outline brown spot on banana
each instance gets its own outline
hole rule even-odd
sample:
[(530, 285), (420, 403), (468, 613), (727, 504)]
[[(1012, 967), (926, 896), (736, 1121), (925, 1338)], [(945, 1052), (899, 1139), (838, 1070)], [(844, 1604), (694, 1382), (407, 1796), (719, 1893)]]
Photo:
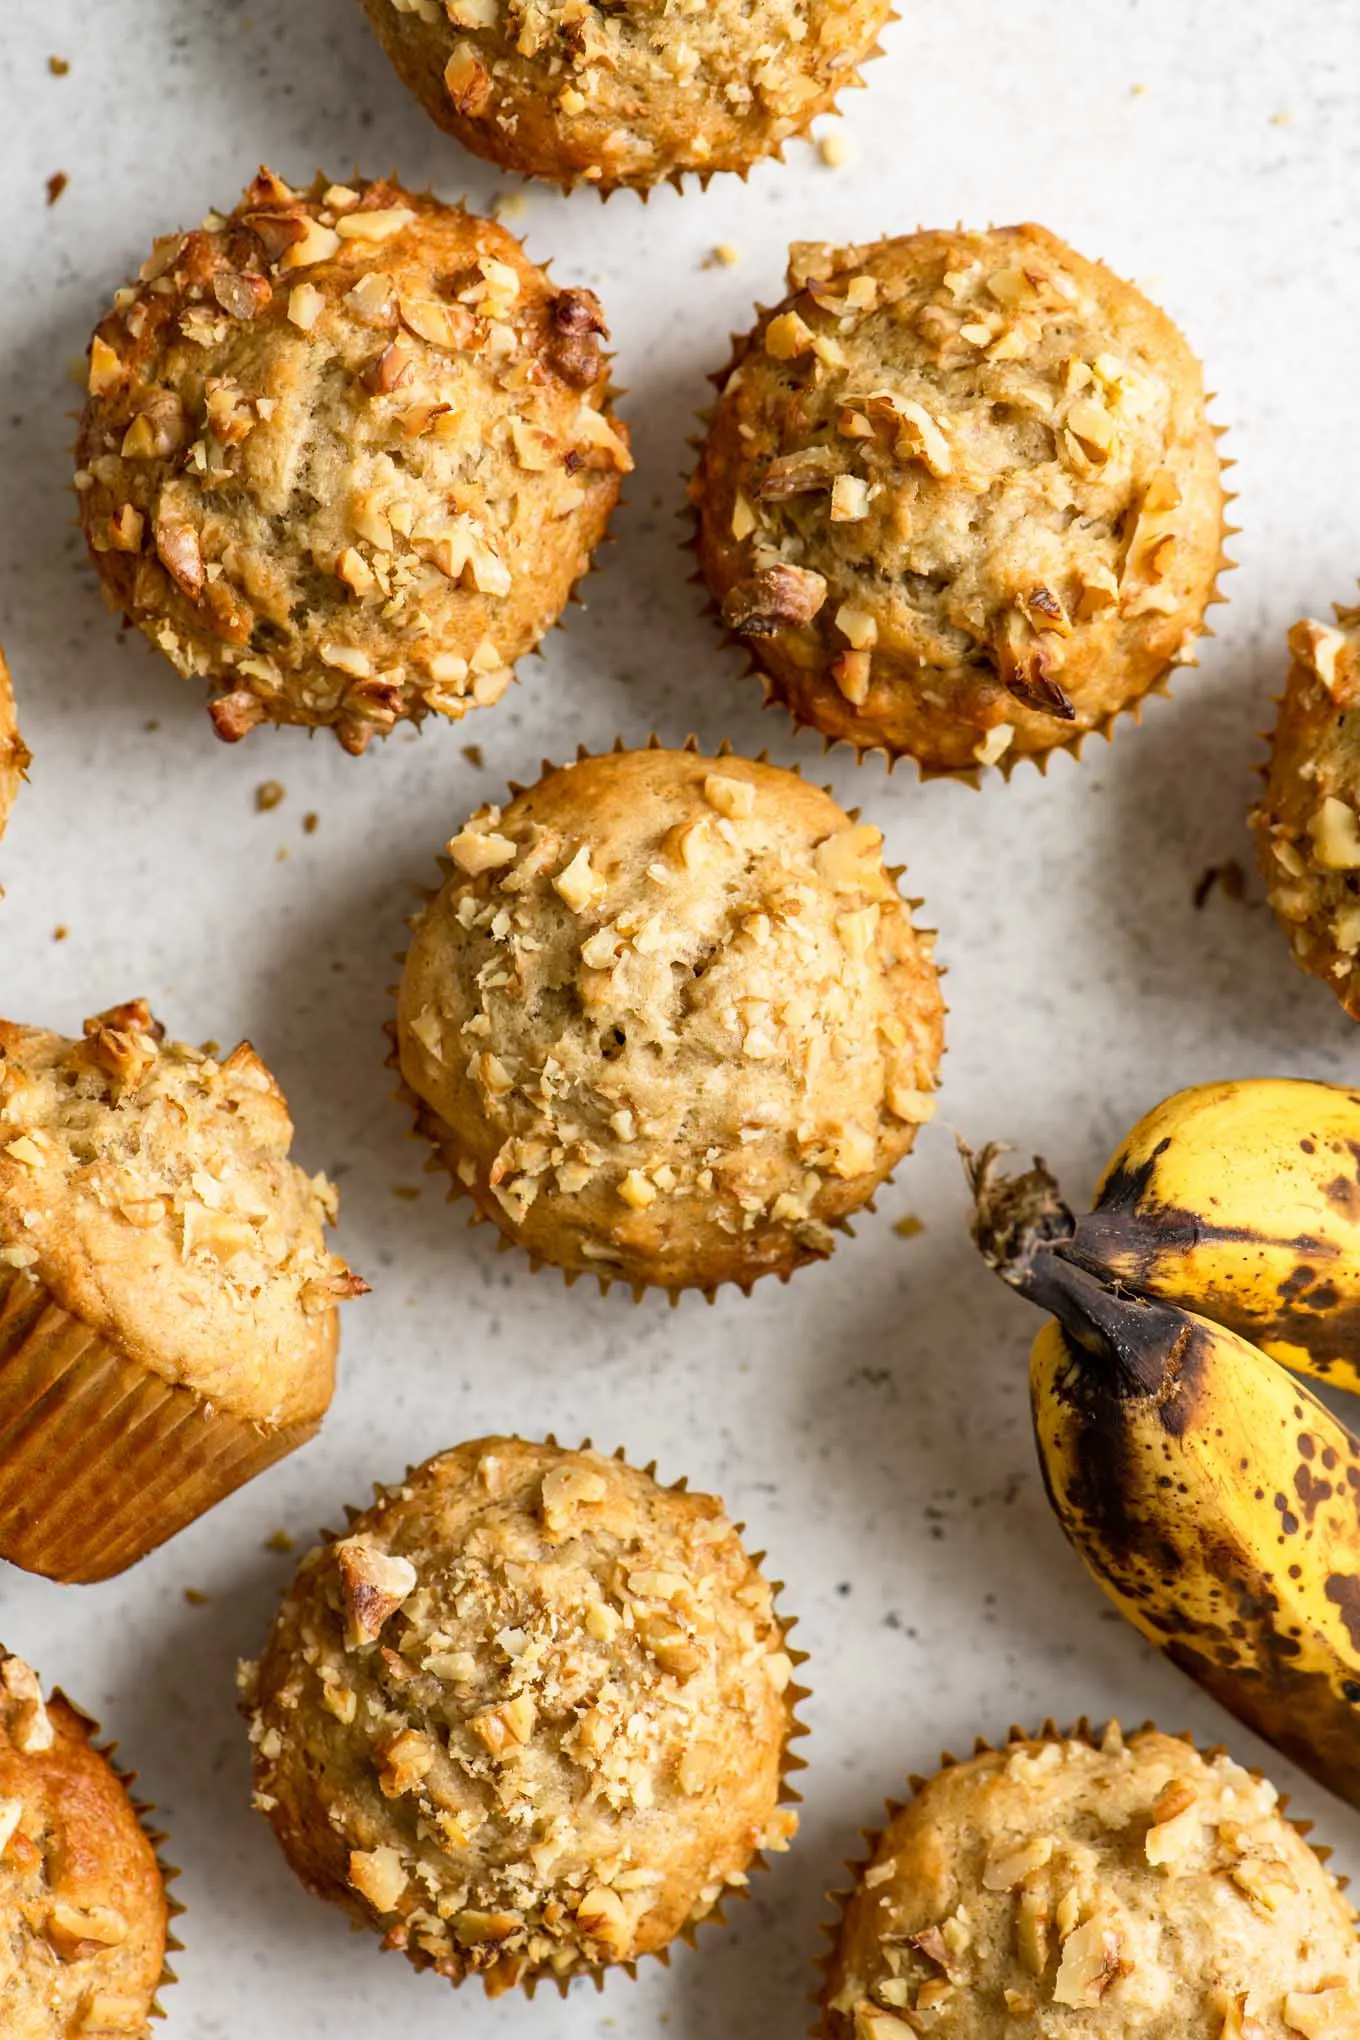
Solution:
[(1326, 1598), (1338, 1608), (1352, 1643), (1360, 1652), (1360, 1578), (1348, 1575), (1333, 1574), (1325, 1581)]

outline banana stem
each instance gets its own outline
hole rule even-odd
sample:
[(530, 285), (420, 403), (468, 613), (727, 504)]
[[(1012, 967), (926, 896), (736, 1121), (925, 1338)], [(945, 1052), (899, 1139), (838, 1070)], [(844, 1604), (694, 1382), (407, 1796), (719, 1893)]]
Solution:
[(1076, 1231), (1076, 1218), (1061, 1197), (1057, 1182), (1041, 1158), (1035, 1157), (1032, 1170), (1011, 1178), (1001, 1173), (1000, 1160), (1008, 1150), (1003, 1144), (990, 1143), (977, 1155), (960, 1136), (957, 1143), (974, 1201), (970, 1227), (973, 1240), (989, 1267), (1009, 1285), (1026, 1294), (1038, 1262), (1060, 1242), (1070, 1239)]
[(972, 1237), (985, 1261), (1009, 1286), (1057, 1319), (1072, 1340), (1089, 1355), (1110, 1365), (1128, 1394), (1161, 1396), (1175, 1377), (1189, 1328), (1184, 1312), (1134, 1295), (1108, 1276), (1085, 1265), (1071, 1249), (1077, 1221), (1060, 1196), (1056, 1180), (1039, 1157), (1031, 1170), (1009, 1179), (998, 1167), (1006, 1148), (991, 1143), (976, 1156), (961, 1138), (958, 1145), (973, 1196)]

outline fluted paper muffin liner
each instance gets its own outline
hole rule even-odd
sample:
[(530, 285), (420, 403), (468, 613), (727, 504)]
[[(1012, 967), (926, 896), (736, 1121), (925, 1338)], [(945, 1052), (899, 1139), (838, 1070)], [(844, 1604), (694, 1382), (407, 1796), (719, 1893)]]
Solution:
[[(468, 1184), (459, 1173), (460, 1153), (445, 1122), (407, 1083), (401, 1069), (396, 1017), (382, 1023), (389, 1050), (384, 1061), (398, 1079), (392, 1098), (412, 1114), (411, 1136), (429, 1150), (422, 1172), (448, 1178), (447, 1203), (469, 1202), (468, 1228), (490, 1223), (497, 1234), (497, 1252), (522, 1252), (535, 1275), (547, 1267), (557, 1273), (569, 1290), (587, 1274), (595, 1279), (602, 1297), (614, 1289), (627, 1290), (635, 1307), (651, 1292), (666, 1296), (672, 1308), (689, 1292), (713, 1304), (720, 1289), (735, 1289), (748, 1298), (758, 1282), (772, 1275), (785, 1285), (801, 1267), (830, 1258), (831, 1251), (809, 1252), (791, 1266), (759, 1268), (746, 1277), (728, 1277), (713, 1283), (665, 1284), (633, 1280), (624, 1275), (562, 1267), (505, 1230), (489, 1198), (478, 1183)], [(910, 1158), (916, 1142), (912, 1144), (852, 1213), (824, 1220), (826, 1229), (845, 1239), (855, 1237), (853, 1219), (861, 1213), (875, 1214), (879, 1192), (894, 1185), (897, 1169)], [(605, 753), (578, 744), (574, 763), (603, 755), (670, 748), (652, 731), (642, 746), (631, 745), (619, 734)], [(916, 936), (931, 952), (939, 931), (913, 919), (925, 904), (923, 898), (899, 894)], [(692, 733), (676, 749), (690, 753), (746, 760), (725, 736), (710, 750)], [(896, 888), (907, 866), (884, 864), (885, 873)], [(512, 779), (506, 783), (511, 799), (531, 789)], [(421, 888), (422, 906), (438, 898), (440, 888)], [(540, 778), (562, 767), (546, 757), (541, 761)], [(445, 878), (454, 870), (451, 860), (445, 854), (436, 859)], [(861, 819), (860, 808), (842, 810), (853, 825)], [(769, 754), (763, 750), (747, 762), (769, 765)], [(805, 776), (799, 764), (780, 768), (803, 780)], [(391, 960), (400, 967), (405, 964), (407, 951), (397, 951)], [(394, 1004), (400, 994), (398, 983), (387, 987)], [(937, 980), (943, 980), (945, 969), (936, 965)], [(949, 1007), (942, 1006), (942, 1022), (949, 1019)], [(824, 785), (821, 790), (834, 799), (833, 789)], [(947, 1051), (947, 1040), (941, 1045), (941, 1059)]]
[(187, 1908), (169, 1889), (181, 1876), (181, 1870), (169, 1860), (165, 1852), (171, 1837), (156, 1819), (157, 1809), (153, 1803), (138, 1798), (133, 1789), (139, 1781), (139, 1772), (122, 1767), (116, 1760), (117, 1742), (102, 1743), (98, 1739), (102, 1733), (99, 1723), (73, 1702), (58, 1688), (57, 1695), (89, 1724), (92, 1747), (108, 1764), (122, 1786), (141, 1827), (154, 1852), (164, 1891), (167, 1917), (166, 1956), (150, 2011), (151, 2017), (159, 2020), (167, 2017), (161, 2001), (161, 1993), (178, 1982), (177, 1972), (170, 1965), (169, 1957), (182, 1951), (184, 1945), (175, 1930), (175, 1922), (185, 1914)]
[[(883, 1820), (873, 1827), (860, 1830), (864, 1851), (843, 1863), (849, 1882), (826, 1893), (831, 1915), (818, 1930), (828, 1945), (813, 1961), (819, 1980), (809, 1999), (816, 2012), (809, 2040), (828, 2040), (827, 2000), (849, 1905), (856, 1896), (889, 1826), (940, 1775), (967, 1761), (945, 1749), (933, 1774), (908, 1773), (906, 1795), (885, 1800)], [(1078, 1742), (1098, 1751), (1110, 1734), (1123, 1734), (1117, 1718), (1095, 1726), (1083, 1715), (1069, 1728), (1064, 1729), (1050, 1716), (1034, 1731), (1012, 1723), (996, 1742), (976, 1735), (968, 1758), (1001, 1752), (1015, 1745)], [(1208, 1763), (1229, 1753), (1224, 1743), (1200, 1744), (1190, 1732), (1182, 1731), (1170, 1735)], [(1289, 1819), (1289, 1824), (1325, 1867), (1333, 1853), (1331, 1847), (1312, 1842), (1313, 1821)], [(1160, 1732), (1156, 1722), (1146, 1718), (1129, 1736)], [(1289, 1794), (1279, 1793), (1275, 1811), (1288, 1820)], [(1260, 1767), (1243, 1765), (1242, 1770), (1258, 1784), (1267, 1776)], [(1328, 1872), (1338, 1890), (1345, 1892), (1350, 1879)]]
[(98, 1582), (128, 1568), (229, 1494), (315, 1435), (320, 1419), (266, 1428), (215, 1406), (188, 1387), (167, 1382), (61, 1306), (45, 1286), (26, 1271), (0, 1267), (0, 1556), (26, 1570), (68, 1583)]

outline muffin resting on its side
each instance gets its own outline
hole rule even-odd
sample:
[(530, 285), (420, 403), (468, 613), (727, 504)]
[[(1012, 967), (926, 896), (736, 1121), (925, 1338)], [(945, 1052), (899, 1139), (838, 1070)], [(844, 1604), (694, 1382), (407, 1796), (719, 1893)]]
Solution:
[(963, 773), (1072, 745), (1159, 686), (1172, 666), (1191, 662), (1222, 560), (1224, 490), (1199, 367), (1176, 326), (1135, 289), (1035, 225), (976, 233), (924, 232), (860, 247), (793, 246), (787, 297), (737, 345), (692, 483), (701, 567), (728, 627), (747, 644), (772, 696), (829, 738), (916, 759), (925, 773)]
[(6, 822), (29, 758), (28, 752), (20, 739), (9, 672), (2, 650), (0, 650), (0, 837), (4, 834)]
[(489, 1437), (444, 1453), (384, 1491), (342, 1539), (309, 1554), (281, 1608), (261, 1662), (241, 1674), (254, 1747), (257, 1799), (303, 1883), (384, 1934), (384, 1944), (456, 1983), (481, 1973), (490, 1992), (634, 1961), (693, 1929), (745, 1875), (758, 1851), (785, 1848), (797, 1821), (780, 1801), (796, 1688), (772, 1592), (714, 1498), (660, 1487), (651, 1476), (593, 1452)]
[(7, 2040), (147, 2040), (157, 1990), (164, 1977), (168, 1909), (162, 1873), (122, 1781), (92, 1743), (93, 1725), (58, 1694), (45, 1703), (37, 1677), (23, 1661), (0, 1648), (0, 2009), (0, 2030)]
[(1253, 818), (1269, 901), (1289, 936), (1298, 965), (1326, 982), (1351, 1016), (1360, 1019), (1360, 609), (1338, 609), (1339, 628), (1302, 620), (1289, 634), (1293, 661), (1274, 730), (1265, 794)]
[(622, 185), (646, 190), (663, 179), (749, 168), (832, 107), (841, 89), (859, 82), (856, 66), (877, 52), (874, 39), (892, 15), (891, 0), (717, 0), (677, 7), (669, 0), (632, 0), (624, 7), (590, 6), (571, 0), (364, 0), (365, 9), (398, 74), (435, 121), (471, 150), (507, 168), (567, 185), (584, 179), (606, 193)]
[(324, 1244), (323, 1226), (335, 1217), (335, 1191), (288, 1160), (293, 1129), (281, 1091), (247, 1043), (223, 1060), (166, 1040), (144, 1003), (135, 1000), (88, 1021), (81, 1041), (0, 1020), (0, 1545), (0, 1558), (63, 1580), (95, 1580), (121, 1570), (315, 1432), (332, 1396), (337, 1338), (336, 1299), (366, 1288)]
[(81, 523), (107, 595), (185, 675), (203, 675), (215, 692), (209, 711), (219, 735), (233, 741), (262, 721), (332, 726), (347, 751), (430, 709), (454, 719), (504, 693), (514, 665), (557, 620), (603, 532), (630, 462), (625, 430), (610, 418), (604, 316), (592, 292), (555, 287), (503, 227), (389, 182), (294, 190), (264, 169), (231, 214), (159, 241), (137, 284), (120, 291), (92, 340), (88, 395), (77, 448)]
[(891, 1817), (845, 1906), (837, 1943), (828, 1965), (821, 2031), (826, 2040), (905, 2040), (925, 2030), (945, 2040), (1007, 2040), (1023, 2031), (1056, 2040), (1339, 2040), (1360, 2030), (1360, 1954), (1353, 1914), (1329, 1872), (1279, 1810), (1275, 1789), (1219, 1754), (1206, 1759), (1181, 1740), (1146, 1729), (1126, 1741), (1112, 1728), (1097, 1748), (1081, 1738), (1020, 1740), (942, 1771)]
[(507, 1236), (564, 1271), (676, 1289), (783, 1274), (832, 1250), (835, 1226), (869, 1199), (932, 1114), (944, 1016), (930, 936), (918, 933), (882, 859), (882, 835), (793, 774), (750, 760), (654, 750), (584, 758), (473, 818), (450, 843), (451, 876), (416, 922), (401, 988), (396, 1032), (401, 1071), (427, 1134), (456, 1181)]

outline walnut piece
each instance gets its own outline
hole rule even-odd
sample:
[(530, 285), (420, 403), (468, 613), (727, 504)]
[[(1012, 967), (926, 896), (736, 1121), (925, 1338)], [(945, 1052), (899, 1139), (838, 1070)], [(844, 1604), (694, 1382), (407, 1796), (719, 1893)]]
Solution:
[(722, 604), (722, 616), (728, 627), (741, 635), (760, 637), (773, 636), (784, 624), (801, 627), (811, 622), (823, 607), (829, 590), (825, 579), (819, 572), (781, 563), (765, 569), (732, 587)]
[(336, 1551), (345, 1621), (345, 1647), (359, 1649), (375, 1641), (387, 1621), (400, 1607), (417, 1585), (416, 1569), (405, 1559), (387, 1554), (360, 1538), (349, 1538), (337, 1544)]

